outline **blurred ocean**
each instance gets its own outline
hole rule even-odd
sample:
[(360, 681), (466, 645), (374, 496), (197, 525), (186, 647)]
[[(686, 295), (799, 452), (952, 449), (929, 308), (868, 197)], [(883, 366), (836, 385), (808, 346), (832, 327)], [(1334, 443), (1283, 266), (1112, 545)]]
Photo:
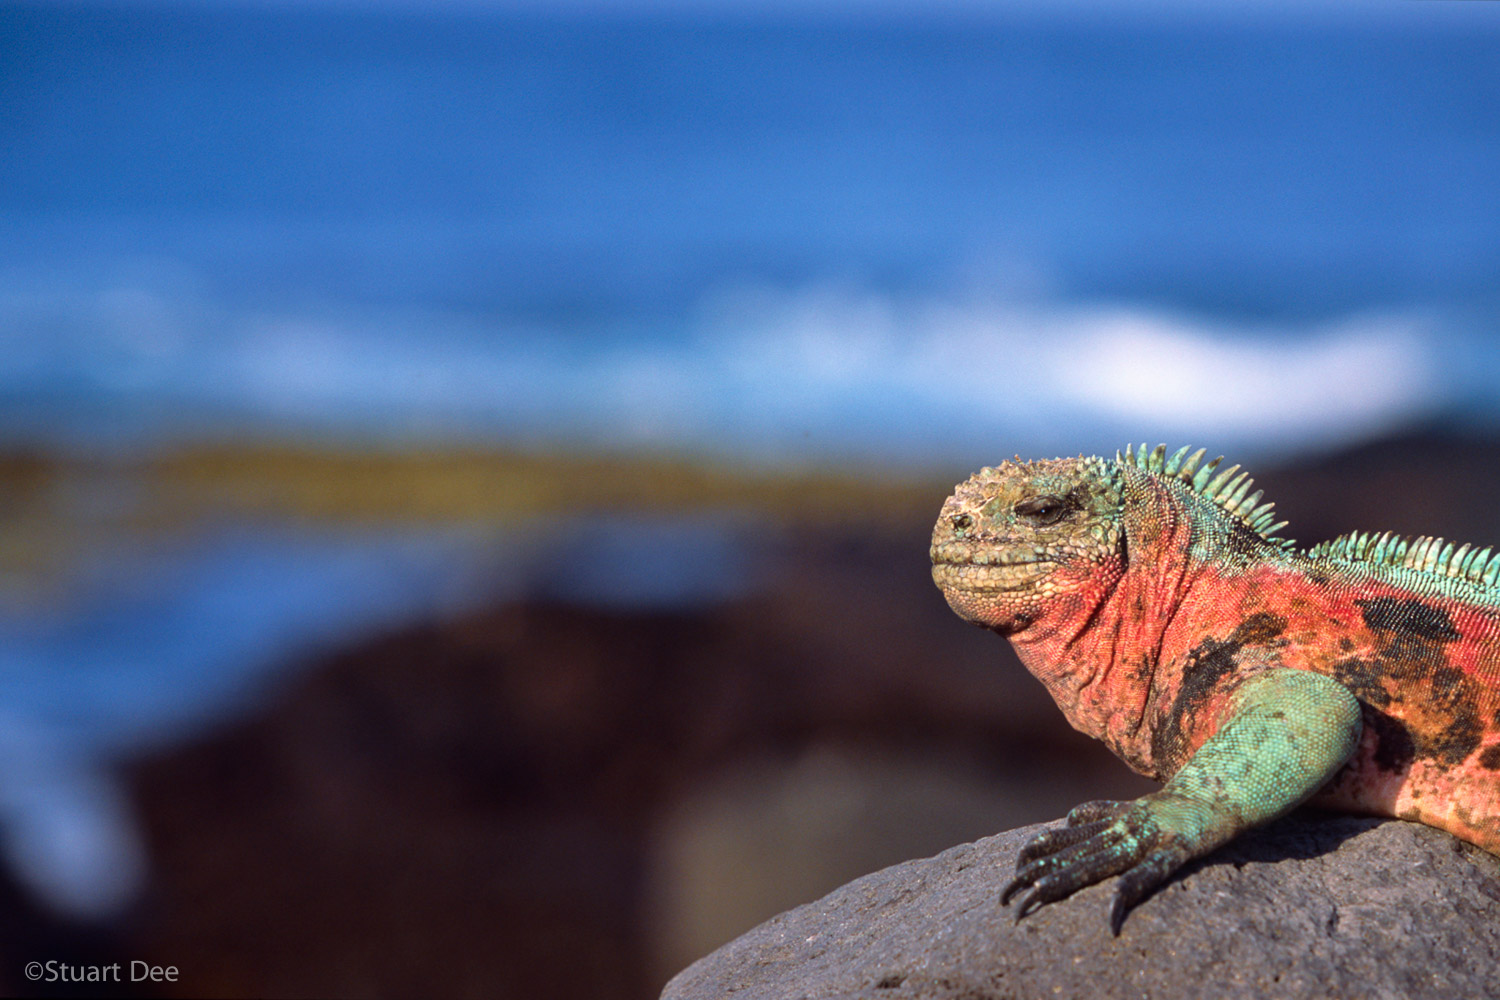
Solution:
[[(556, 14), (458, 4), (0, 3), (0, 444), (27, 454), (124, 455), (176, 442), (288, 439), (706, 455), (774, 466), (899, 463), (918, 470), (1164, 439), (1257, 458), (1353, 441), (1418, 419), (1495, 425), (1500, 406), (1500, 122), (1500, 16), (1487, 4), (1462, 17), (1373, 19), (1331, 8), (1246, 19), (1057, 16), (1015, 6), (940, 18), (731, 8)], [(134, 892), (141, 866), (127, 814), (100, 762), (188, 731), (251, 696), (295, 648), (336, 641), (351, 628), (454, 607), (432, 597), (457, 581), (488, 580), (464, 599), (524, 592), (626, 605), (735, 593), (748, 560), (731, 525), (628, 520), (571, 543), (603, 557), (580, 579), (505, 577), (555, 539), (497, 540), (408, 525), (339, 533), (229, 522), (197, 526), (171, 547), (115, 537), (80, 563), (53, 605), (19, 604), (0, 613), (0, 818), (20, 877), (68, 913), (107, 913)]]
[(937, 19), (711, 12), (562, 15), (426, 6), (9, 3), (0, 13), (0, 433), (76, 445), (292, 431), (361, 438), (450, 438), (743, 454), (770, 461), (841, 458), (917, 461), (1114, 446), (1129, 438), (1204, 440), (1236, 454), (1275, 452), (1359, 437), (1418, 415), (1494, 417), (1500, 361), (1487, 336), (1500, 314), (1500, 17), (1366, 22), (1356, 15), (1232, 21), (1056, 17), (1013, 11)]

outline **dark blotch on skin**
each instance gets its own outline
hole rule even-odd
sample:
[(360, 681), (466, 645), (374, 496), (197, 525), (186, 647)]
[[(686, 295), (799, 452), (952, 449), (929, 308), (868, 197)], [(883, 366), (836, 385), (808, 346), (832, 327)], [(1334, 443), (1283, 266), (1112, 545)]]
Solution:
[(1252, 645), (1265, 645), (1281, 635), (1286, 630), (1287, 622), (1285, 617), (1269, 612), (1258, 612), (1247, 617), (1230, 636), (1229, 642), (1239, 646)]
[(1434, 740), (1429, 752), (1437, 760), (1452, 765), (1461, 762), (1474, 752), (1482, 740), (1484, 728), (1478, 714), (1476, 702), (1478, 692), (1474, 683), (1461, 672), (1445, 663), (1432, 671), (1432, 690), (1435, 704), (1451, 717), (1451, 721)]
[(1365, 705), (1362, 715), (1365, 726), (1376, 733), (1377, 742), (1374, 754), (1374, 763), (1386, 772), (1398, 772), (1408, 768), (1416, 756), (1416, 749), (1410, 733), (1404, 725), (1384, 713)]
[(1480, 766), (1490, 770), (1500, 770), (1500, 744), (1495, 744), (1486, 748), (1480, 755), (1478, 759)]
[(1413, 638), (1441, 642), (1455, 642), (1460, 636), (1446, 611), (1417, 599), (1398, 600), (1392, 596), (1355, 601), (1361, 608), (1365, 623), (1372, 631), (1398, 633)]
[(1387, 770), (1403, 769), (1417, 755), (1449, 767), (1459, 764), (1478, 748), (1485, 729), (1478, 710), (1480, 689), (1474, 681), (1448, 662), (1443, 646), (1461, 638), (1446, 610), (1415, 598), (1384, 597), (1358, 601), (1365, 623), (1377, 639), (1378, 649), (1374, 663), (1351, 658), (1335, 665), (1334, 672), (1367, 706), (1392, 707), (1391, 687), (1401, 692), (1409, 705), (1424, 700), (1445, 723), (1439, 729), (1429, 721), (1416, 730), (1410, 725), (1423, 717), (1417, 715), (1406, 723), (1383, 713), (1375, 728), (1381, 739), (1374, 761)]
[(1236, 671), (1238, 653), (1247, 645), (1266, 645), (1285, 632), (1287, 621), (1283, 616), (1268, 612), (1256, 612), (1239, 624), (1227, 639), (1205, 638), (1191, 650), (1180, 690), (1170, 708), (1157, 710), (1152, 730), (1152, 755), (1160, 774), (1174, 773), (1191, 756), (1190, 735), (1198, 729), (1199, 716), (1226, 675)]
[(1335, 663), (1332, 667), (1332, 677), (1350, 690), (1361, 702), (1381, 708), (1388, 707), (1392, 701), (1391, 695), (1380, 683), (1381, 662), (1367, 660), (1356, 657), (1350, 657)]
[(1424, 747), (1437, 761), (1451, 766), (1459, 764), (1470, 756), (1479, 745), (1483, 736), (1483, 730), (1471, 709), (1458, 715), (1442, 733), (1430, 748)]

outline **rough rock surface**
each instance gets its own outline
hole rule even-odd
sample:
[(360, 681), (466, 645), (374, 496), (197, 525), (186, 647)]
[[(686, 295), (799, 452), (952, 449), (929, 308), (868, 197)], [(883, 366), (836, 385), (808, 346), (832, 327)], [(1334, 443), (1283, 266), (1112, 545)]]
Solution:
[(1404, 822), (1300, 813), (1240, 839), (1188, 869), (1131, 912), (1118, 939), (1109, 935), (1107, 915), (1114, 879), (1035, 912), (1018, 925), (998, 901), (1020, 845), (1041, 826), (1018, 829), (868, 875), (816, 901), (772, 919), (690, 966), (667, 985), (662, 1000), (816, 1000), (826, 998), (993, 1000), (1039, 997), (1450, 997), (1500, 994), (1500, 860), (1436, 830)]

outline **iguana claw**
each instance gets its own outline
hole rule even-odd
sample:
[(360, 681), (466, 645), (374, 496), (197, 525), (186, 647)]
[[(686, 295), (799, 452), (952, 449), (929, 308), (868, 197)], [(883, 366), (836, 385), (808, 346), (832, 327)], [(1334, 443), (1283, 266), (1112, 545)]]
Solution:
[(1092, 801), (1070, 812), (1065, 826), (1046, 830), (1033, 837), (1018, 855), (1016, 877), (1003, 890), (1000, 901), (1005, 904), (1021, 891), (1030, 889), (1017, 908), (1017, 921), (1044, 905), (1066, 897), (1084, 887), (1122, 873), (1111, 910), (1111, 930), (1117, 935), (1129, 909), (1174, 872), (1190, 855), (1155, 821), (1149, 797), (1132, 802)]

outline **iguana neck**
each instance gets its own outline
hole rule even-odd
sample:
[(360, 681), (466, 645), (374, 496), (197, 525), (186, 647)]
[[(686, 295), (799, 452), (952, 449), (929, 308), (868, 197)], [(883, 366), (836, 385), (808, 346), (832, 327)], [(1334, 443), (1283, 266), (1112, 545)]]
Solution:
[(1122, 514), (1124, 545), (1118, 567), (1105, 567), (1098, 577), (1108, 582), (1074, 600), (1054, 602), (1052, 611), (1009, 637), (1024, 665), (1044, 683), (1074, 728), (1102, 740), (1136, 770), (1154, 775), (1150, 735), (1145, 724), (1153, 683), (1162, 664), (1173, 661), (1181, 651), (1167, 647), (1172, 620), (1225, 542), (1211, 510), (1200, 510), (1196, 498), (1145, 473), (1135, 473), (1126, 487), (1131, 494)]

